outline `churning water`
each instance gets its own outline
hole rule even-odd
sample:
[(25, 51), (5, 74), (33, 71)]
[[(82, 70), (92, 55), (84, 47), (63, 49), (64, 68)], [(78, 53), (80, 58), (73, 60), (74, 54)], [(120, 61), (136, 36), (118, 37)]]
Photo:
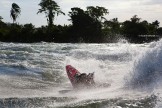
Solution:
[[(147, 44), (132, 44), (126, 43), (104, 44), (67, 44), (45, 43), (24, 44), (14, 43), (0, 43), (0, 107), (15, 108), (86, 108), (161, 108), (162, 106), (161, 100), (162, 94), (162, 40), (158, 41)], [(73, 89), (65, 71), (65, 66), (70, 64), (81, 72), (89, 73), (91, 72), (95, 72), (95, 81), (98, 86), (94, 88), (78, 90), (73, 90)], [(112, 85), (110, 86), (104, 86), (106, 85)]]

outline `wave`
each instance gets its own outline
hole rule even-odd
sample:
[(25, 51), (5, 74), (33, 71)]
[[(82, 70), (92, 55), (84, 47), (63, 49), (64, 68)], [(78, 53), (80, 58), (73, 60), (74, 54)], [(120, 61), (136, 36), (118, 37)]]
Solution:
[(134, 89), (138, 88), (142, 89), (151, 90), (151, 91), (155, 89), (157, 87), (161, 86), (162, 76), (162, 40), (159, 40), (161, 41), (150, 43), (150, 44), (147, 51), (143, 52), (135, 61), (133, 65), (133, 67), (126, 84), (130, 87)]
[(101, 61), (107, 61), (118, 62), (122, 61), (126, 62), (124, 61), (128, 61), (132, 60), (132, 52), (130, 52), (127, 50), (125, 50), (124, 48), (121, 50), (116, 49), (116, 52), (114, 52), (114, 50), (107, 49), (99, 50), (98, 52), (93, 49), (94, 50), (88, 50), (90, 51), (84, 50), (78, 50), (72, 51), (66, 56), (70, 56), (76, 59), (82, 60), (93, 59)]

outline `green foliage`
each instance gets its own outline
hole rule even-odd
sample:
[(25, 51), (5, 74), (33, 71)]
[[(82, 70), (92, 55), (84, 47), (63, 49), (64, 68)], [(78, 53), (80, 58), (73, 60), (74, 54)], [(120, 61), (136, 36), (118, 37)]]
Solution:
[(162, 27), (161, 27), (157, 29), (157, 35), (161, 35), (162, 38)]
[(3, 28), (6, 24), (1, 20), (3, 19), (0, 15), (0, 28)]
[(139, 23), (141, 19), (140, 17), (139, 19), (137, 15), (135, 15), (131, 18), (131, 22), (134, 23)]
[(38, 5), (42, 8), (38, 10), (37, 15), (39, 13), (43, 13), (44, 12), (46, 16), (48, 25), (51, 26), (53, 25), (53, 23), (55, 15), (59, 16), (57, 15), (61, 14), (65, 15), (65, 13), (63, 13), (60, 9), (60, 8), (55, 1), (51, 0), (41, 0), (40, 4)]
[[(51, 0), (42, 0), (39, 4), (40, 8), (41, 7), (38, 11), (38, 13), (45, 13), (47, 19), (48, 25), (49, 26), (44, 26), (36, 28), (34, 25), (30, 24), (21, 25), (15, 24), (5, 23), (1, 20), (3, 19), (0, 15), (0, 41), (9, 42), (25, 42), (29, 43), (34, 42), (39, 42), (43, 41), (48, 42), (66, 43), (71, 42), (75, 43), (78, 42), (92, 43), (111, 42), (116, 42), (119, 38), (123, 38), (123, 37), (127, 39), (131, 42), (139, 43), (144, 42), (149, 42), (153, 40), (160, 38), (158, 36), (157, 38), (151, 37), (140, 37), (140, 35), (160, 35), (162, 38), (162, 28), (160, 27), (159, 26), (160, 22), (156, 20), (154, 22), (150, 23), (145, 20), (141, 21), (141, 17), (140, 19), (137, 15), (135, 15), (129, 20), (127, 20), (123, 22), (119, 22), (117, 17), (109, 20), (106, 20), (105, 15), (109, 14), (109, 12), (107, 8), (96, 6), (89, 6), (84, 10), (80, 8), (76, 7), (72, 8), (68, 15), (69, 15), (72, 25), (63, 25), (65, 26), (58, 25), (54, 25), (53, 22), (56, 15), (64, 14), (60, 9), (60, 8), (55, 1)], [(15, 3), (12, 4), (11, 13), (11, 17), (13, 18), (13, 22), (15, 22), (21, 11), (20, 7)]]
[(100, 22), (104, 19), (105, 20), (104, 16), (108, 14), (109, 14), (108, 9), (107, 9), (103, 7), (95, 6), (97, 7), (92, 6), (88, 6), (90, 7), (87, 7), (87, 11), (86, 11), (90, 17), (95, 19), (96, 21), (100, 21)]
[(145, 20), (141, 22), (140, 19), (142, 18), (138, 18), (136, 14), (135, 16), (132, 17), (130, 21), (126, 20), (128, 21), (123, 22), (122, 26), (123, 34), (134, 36), (142, 35), (146, 34), (144, 35), (148, 34), (150, 35), (154, 35), (156, 34), (156, 30), (157, 30), (159, 26), (159, 22), (156, 20), (155, 22), (149, 23)]
[(34, 25), (30, 24), (26, 24), (22, 26), (21, 31), (21, 36), (22, 36), (24, 37), (20, 40), (22, 40), (26, 42), (30, 42), (30, 40), (34, 40), (33, 33), (34, 35), (35, 29)]
[(118, 36), (120, 35), (121, 30), (120, 29), (120, 25), (121, 25), (118, 20), (118, 18), (114, 18), (112, 19), (108, 21), (109, 20), (104, 21), (103, 26), (104, 39), (105, 38), (104, 40), (107, 42), (112, 42), (113, 41), (114, 42), (118, 40)]
[(20, 14), (21, 12), (21, 8), (15, 3), (13, 3), (11, 8), (10, 15), (13, 20), (13, 24), (15, 22), (17, 18)]
[(149, 34), (153, 34), (153, 35), (157, 34), (157, 30), (159, 26), (160, 22), (158, 22), (157, 20), (149, 24)]
[[(147, 41), (148, 37), (140, 37), (140, 35), (154, 35), (158, 34), (156, 33), (159, 26), (159, 22), (157, 21), (150, 23), (149, 23), (145, 20), (141, 22), (141, 18), (138, 18), (137, 15), (134, 15), (131, 19), (123, 22), (121, 27), (122, 31), (121, 33), (124, 34), (127, 39), (131, 42), (143, 42)], [(152, 38), (153, 40), (154, 38), (154, 37)], [(151, 39), (151, 37), (149, 38)]]
[(118, 18), (114, 18), (108, 21), (106, 21), (103, 23), (104, 29), (105, 29), (111, 32), (111, 34), (120, 34), (120, 24), (118, 20)]
[(3, 19), (0, 15), (0, 22), (2, 22), (2, 18)]
[[(102, 7), (94, 7), (90, 6), (92, 7), (87, 7), (87, 10), (85, 11), (77, 7), (75, 8), (71, 8), (71, 12), (69, 12), (69, 16), (71, 17), (70, 21), (72, 21), (72, 25), (73, 23), (71, 30), (72, 32), (71, 37), (72, 35), (71, 40), (75, 42), (87, 42), (85, 43), (94, 42), (102, 42), (103, 37), (102, 32), (102, 25), (100, 21), (102, 20), (100, 19), (104, 17), (102, 16), (107, 13), (106, 9)], [(101, 12), (100, 14), (98, 13)]]

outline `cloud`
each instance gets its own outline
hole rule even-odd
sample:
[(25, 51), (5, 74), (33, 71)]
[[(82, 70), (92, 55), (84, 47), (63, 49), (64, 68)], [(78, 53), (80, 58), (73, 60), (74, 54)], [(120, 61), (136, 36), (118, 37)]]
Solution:
[(162, 0), (150, 0), (146, 2), (145, 5), (162, 5)]
[(0, 1), (0, 7), (2, 8), (6, 8), (10, 7), (11, 3), (9, 0), (4, 0)]

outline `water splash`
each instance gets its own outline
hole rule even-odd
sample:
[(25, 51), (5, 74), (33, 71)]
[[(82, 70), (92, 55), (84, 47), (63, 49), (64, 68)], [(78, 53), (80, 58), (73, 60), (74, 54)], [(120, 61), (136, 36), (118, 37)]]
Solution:
[(145, 50), (135, 61), (133, 65), (132, 71), (130, 75), (130, 78), (127, 84), (128, 84), (130, 88), (136, 89), (138, 88), (147, 90), (151, 91), (155, 89), (156, 87), (160, 86), (162, 79), (162, 40), (159, 40), (161, 41), (151, 43), (148, 48), (146, 52)]

